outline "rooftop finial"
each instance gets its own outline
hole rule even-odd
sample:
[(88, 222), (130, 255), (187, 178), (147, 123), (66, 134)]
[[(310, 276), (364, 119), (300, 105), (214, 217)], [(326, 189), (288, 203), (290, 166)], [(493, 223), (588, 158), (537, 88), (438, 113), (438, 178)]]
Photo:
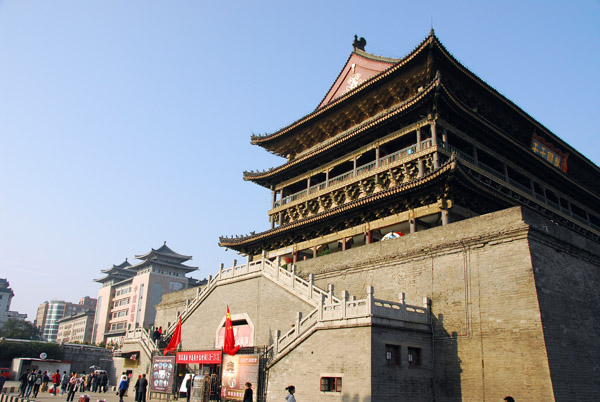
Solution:
[(164, 241), (164, 245), (166, 245), (166, 241)]
[(358, 35), (354, 35), (353, 47), (356, 49), (359, 49), (364, 51), (364, 47), (366, 46), (366, 40), (362, 36), (359, 40), (357, 36)]

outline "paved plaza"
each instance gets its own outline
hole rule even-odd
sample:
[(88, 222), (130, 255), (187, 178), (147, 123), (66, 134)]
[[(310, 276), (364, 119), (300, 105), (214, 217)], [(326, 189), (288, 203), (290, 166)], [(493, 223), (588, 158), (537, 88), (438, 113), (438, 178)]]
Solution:
[[(116, 391), (113, 391), (111, 386), (109, 391), (105, 393), (86, 391), (85, 394), (89, 396), (91, 402), (97, 402), (103, 400), (107, 402), (119, 402), (119, 398), (116, 394)], [(57, 402), (66, 401), (66, 395), (53, 395), (46, 391), (45, 393), (39, 392), (37, 398), (30, 398), (29, 401), (44, 402)], [(19, 382), (14, 381), (10, 381), (5, 384), (4, 390), (8, 391), (12, 388), (16, 389), (16, 392), (7, 392), (6, 395), (17, 396), (18, 392)], [(127, 396), (123, 397), (125, 402), (134, 402), (134, 390), (130, 388)], [(84, 394), (83, 392), (77, 392), (74, 398), (74, 402), (77, 402), (80, 396)], [(153, 400), (158, 400), (155, 393), (153, 395)], [(150, 400), (150, 395), (148, 395), (146, 400)]]

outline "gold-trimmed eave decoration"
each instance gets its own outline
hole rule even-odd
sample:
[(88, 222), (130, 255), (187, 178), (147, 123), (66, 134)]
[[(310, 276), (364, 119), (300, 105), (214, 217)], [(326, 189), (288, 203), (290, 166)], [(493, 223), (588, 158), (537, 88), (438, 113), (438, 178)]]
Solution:
[(302, 156), (277, 167), (272, 168), (266, 171), (256, 172), (243, 171), (243, 179), (246, 181), (251, 181), (262, 186), (269, 188), (269, 183), (261, 182), (279, 174), (283, 173), (287, 170), (318, 156), (320, 154), (341, 145), (368, 130), (396, 116), (408, 111), (412, 108), (419, 105), (431, 96), (435, 95), (435, 91), (441, 80), (441, 75), (438, 74), (421, 92), (401, 103), (396, 105), (383, 114), (349, 129), (347, 133), (341, 135), (332, 142), (325, 144)]
[(320, 213), (316, 215), (298, 220), (292, 223), (262, 232), (243, 236), (227, 237), (220, 237), (218, 246), (231, 248), (235, 249), (240, 246), (246, 245), (253, 242), (263, 241), (272, 237), (284, 234), (327, 218), (361, 207), (379, 200), (412, 190), (434, 181), (450, 174), (455, 171), (458, 161), (453, 157), (438, 169), (422, 177), (405, 184), (365, 197)]

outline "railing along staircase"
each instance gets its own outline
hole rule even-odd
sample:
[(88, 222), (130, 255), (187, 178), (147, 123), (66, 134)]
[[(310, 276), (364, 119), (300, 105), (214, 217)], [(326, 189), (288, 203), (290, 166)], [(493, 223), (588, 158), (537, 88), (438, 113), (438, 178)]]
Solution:
[(147, 355), (150, 358), (159, 352), (157, 345), (152, 340), (148, 330), (141, 328), (135, 328), (127, 332), (123, 340), (123, 343), (132, 343), (136, 342), (140, 344), (141, 348)]
[[(181, 314), (182, 323), (186, 321), (214, 289), (219, 286), (240, 280), (254, 277), (263, 276), (313, 306), (318, 307), (322, 302), (329, 303), (339, 303), (342, 301), (333, 295), (332, 287), (328, 292), (314, 285), (314, 275), (309, 275), (308, 281), (303, 279), (296, 274), (297, 268), (295, 264), (291, 265), (291, 270), (287, 271), (286, 266), (281, 266), (281, 258), (277, 257), (275, 261), (269, 261), (264, 253), (263, 256), (259, 261), (251, 261), (247, 260), (244, 264), (237, 265), (237, 260), (233, 260), (233, 265), (229, 268), (224, 268), (224, 264), (220, 265), (218, 274), (215, 277), (209, 276), (207, 284), (203, 287), (198, 289), (198, 294), (193, 300), (189, 302), (185, 309)], [(166, 338), (169, 338), (174, 333), (177, 323), (173, 323), (166, 331)]]
[[(279, 256), (273, 263), (264, 255), (257, 261), (247, 260), (245, 264), (237, 265), (236, 259), (230, 268), (225, 269), (223, 264), (220, 265), (218, 274), (214, 277), (210, 276), (206, 285), (198, 289), (197, 297), (190, 301), (181, 315), (182, 323), (187, 320), (216, 287), (239, 281), (261, 276), (268, 279), (316, 308), (305, 317), (299, 312), (292, 329), (281, 335), (277, 329), (274, 334), (274, 343), (266, 350), (271, 365), (292, 350), (294, 345), (301, 342), (315, 331), (335, 321), (342, 325), (362, 319), (368, 321), (375, 317), (382, 319), (413, 322), (426, 325), (430, 325), (429, 299), (424, 297), (422, 306), (405, 304), (405, 293), (399, 293), (399, 303), (374, 298), (374, 290), (372, 286), (367, 287), (367, 298), (358, 300), (354, 297), (349, 297), (346, 291), (341, 292), (341, 298), (334, 295), (334, 288), (331, 284), (326, 291), (314, 285), (314, 277), (311, 273), (306, 281), (296, 274), (297, 270), (296, 265), (292, 263), (290, 272), (282, 265)], [(135, 341), (140, 343), (143, 350), (150, 357), (159, 351), (147, 330), (140, 328), (129, 330), (124, 340), (126, 343)], [(177, 324), (173, 323), (165, 333), (165, 339), (170, 338), (174, 332)]]
[[(296, 322), (291, 329), (282, 335), (279, 330), (275, 330), (273, 336), (274, 342), (267, 351), (269, 358), (269, 366), (273, 364), (318, 329), (323, 328), (335, 321), (340, 325), (356, 325), (363, 322), (372, 322), (372, 317), (397, 321), (407, 321), (419, 324), (430, 325), (430, 302), (427, 297), (423, 297), (423, 306), (409, 305), (405, 303), (405, 293), (399, 293), (399, 302), (393, 302), (374, 298), (374, 290), (373, 286), (367, 286), (367, 299), (357, 300), (353, 297), (349, 297), (347, 292), (343, 290), (340, 302), (327, 303), (324, 301), (304, 318), (298, 311)], [(330, 292), (333, 293), (333, 289), (330, 284)]]

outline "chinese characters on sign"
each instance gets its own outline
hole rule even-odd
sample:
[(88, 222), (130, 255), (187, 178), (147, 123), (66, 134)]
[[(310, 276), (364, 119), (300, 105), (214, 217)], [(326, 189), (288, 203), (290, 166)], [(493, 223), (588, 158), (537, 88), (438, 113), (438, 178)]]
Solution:
[(534, 132), (533, 135), (530, 148), (533, 153), (537, 155), (543, 159), (548, 163), (561, 170), (565, 173), (567, 172), (567, 159), (569, 155), (568, 153), (564, 153), (557, 149)]
[(222, 350), (215, 350), (213, 351), (200, 351), (182, 352), (178, 352), (176, 356), (176, 360), (177, 364), (220, 364), (222, 357)]

